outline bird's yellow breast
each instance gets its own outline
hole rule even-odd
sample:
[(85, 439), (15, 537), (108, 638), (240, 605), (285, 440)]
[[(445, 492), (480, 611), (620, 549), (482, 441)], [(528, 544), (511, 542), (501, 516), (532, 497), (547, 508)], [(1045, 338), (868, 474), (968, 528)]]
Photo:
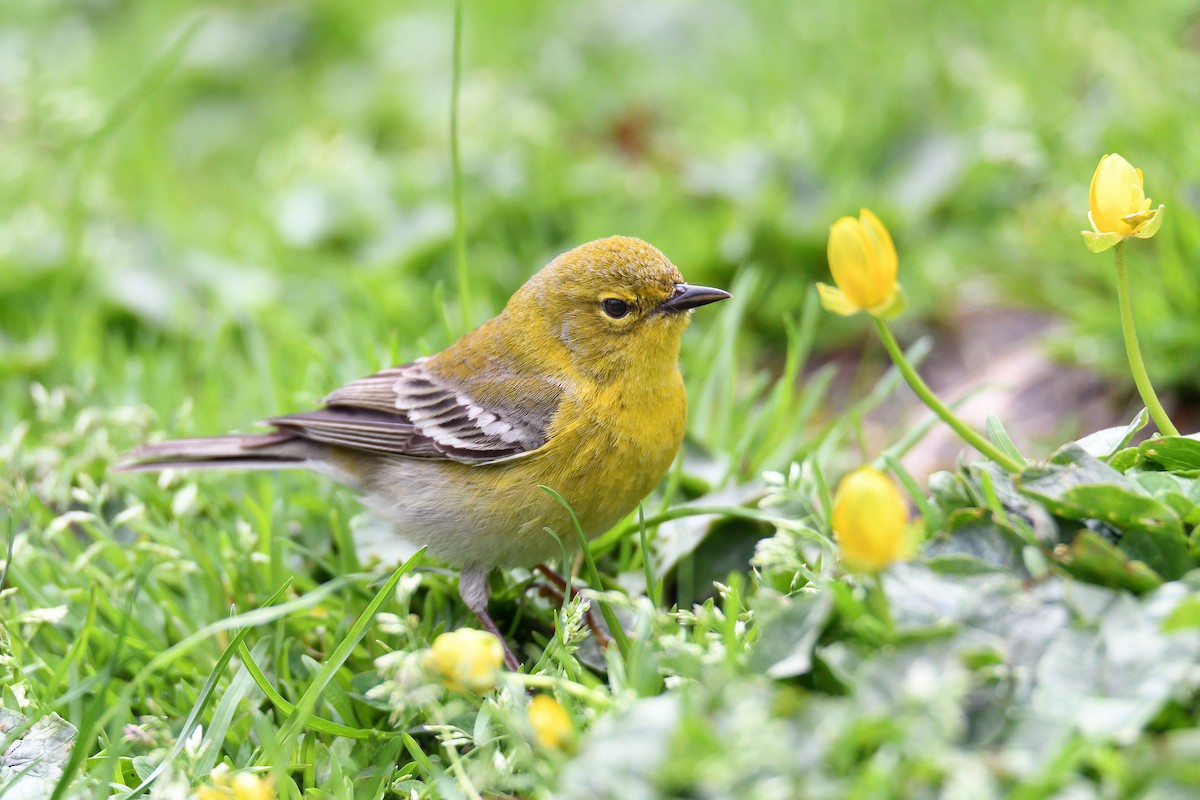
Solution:
[[(559, 466), (544, 481), (570, 502), (587, 537), (599, 535), (628, 513), (657, 485), (675, 458), (686, 428), (686, 396), (679, 370), (673, 365), (658, 375), (633, 376), (619, 383), (592, 387), (591, 393), (569, 399), (552, 422), (545, 450), (554, 452), (546, 455)], [(536, 461), (530, 462), (530, 469), (537, 469)]]

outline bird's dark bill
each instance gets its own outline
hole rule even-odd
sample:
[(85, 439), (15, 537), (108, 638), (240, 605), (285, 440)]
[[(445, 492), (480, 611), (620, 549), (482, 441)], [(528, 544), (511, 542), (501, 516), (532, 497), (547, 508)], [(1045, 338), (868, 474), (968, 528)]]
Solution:
[(668, 310), (686, 310), (730, 298), (731, 294), (721, 289), (685, 284), (676, 284), (674, 294), (659, 307)]

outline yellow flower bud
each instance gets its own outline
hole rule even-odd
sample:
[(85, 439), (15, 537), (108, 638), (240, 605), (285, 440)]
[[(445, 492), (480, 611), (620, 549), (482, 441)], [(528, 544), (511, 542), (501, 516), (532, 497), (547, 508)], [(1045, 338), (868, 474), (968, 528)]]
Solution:
[(474, 629), (465, 628), (442, 634), (435, 640), (426, 662), (426, 667), (435, 672), (446, 687), (453, 690), (483, 693), (495, 687), (504, 657), (503, 644), (491, 633)]
[(219, 767), (211, 772), (210, 777), (211, 783), (197, 788), (195, 796), (196, 800), (275, 800), (276, 794), (272, 777), (268, 775), (260, 777), (250, 773), (240, 772), (230, 776), (228, 769)]
[(539, 744), (546, 748), (564, 751), (569, 748), (574, 738), (575, 728), (571, 718), (562, 705), (549, 695), (537, 695), (530, 701), (527, 712), (530, 725)]
[(911, 556), (912, 542), (908, 523), (909, 519), (907, 503), (895, 485), (886, 475), (870, 467), (864, 467), (849, 474), (842, 479), (835, 494), (832, 515), (832, 527), (845, 564), (852, 570), (862, 572), (878, 572), (893, 562)]
[(1151, 199), (1145, 197), (1142, 172), (1116, 153), (1101, 157), (1090, 186), (1088, 217), (1093, 230), (1080, 232), (1091, 252), (1102, 252), (1128, 237), (1149, 238), (1156, 233), (1162, 222), (1163, 205), (1151, 210)]
[(887, 230), (876, 216), (867, 209), (861, 209), (859, 219), (846, 216), (837, 220), (831, 228), (828, 246), (828, 260), (836, 288), (819, 282), (818, 290), (822, 304), (829, 311), (845, 316), (864, 311), (881, 318), (891, 318), (903, 310), (903, 296), (897, 281), (898, 259), (893, 242)]

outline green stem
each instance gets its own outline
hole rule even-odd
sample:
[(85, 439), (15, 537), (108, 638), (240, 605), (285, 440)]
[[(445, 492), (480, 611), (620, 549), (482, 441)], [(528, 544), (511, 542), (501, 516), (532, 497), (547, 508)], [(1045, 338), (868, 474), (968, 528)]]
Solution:
[(884, 625), (890, 634), (894, 632), (895, 627), (882, 581), (882, 576), (877, 573), (866, 577), (866, 604), (871, 610), (879, 621)]
[(531, 687), (549, 691), (559, 689), (595, 707), (610, 707), (614, 705), (615, 701), (612, 696), (598, 690), (593, 690), (588, 687), (565, 678), (544, 674), (506, 673), (506, 678), (525, 687)]
[(1130, 289), (1124, 254), (1124, 241), (1115, 244), (1114, 253), (1117, 278), (1117, 289), (1122, 329), (1128, 359), (1133, 377), (1140, 396), (1160, 432), (1167, 435), (1179, 435), (1178, 431), (1169, 418), (1154, 390), (1145, 367), (1138, 341), (1133, 312)]
[(986, 456), (1011, 472), (1020, 472), (1024, 465), (1013, 459), (963, 422), (936, 396), (910, 364), (886, 323), (878, 318), (872, 317), (879, 335), (891, 359), (901, 374), (917, 396), (928, 407), (962, 439)]
[(455, 220), (454, 242), (457, 284), (463, 329), (471, 327), (473, 306), (470, 288), (470, 279), (467, 263), (465, 219), (462, 172), (459, 139), (459, 107), (462, 61), (463, 0), (456, 0), (454, 14), (452, 68), (452, 79), (449, 130), (452, 165), (452, 180)]

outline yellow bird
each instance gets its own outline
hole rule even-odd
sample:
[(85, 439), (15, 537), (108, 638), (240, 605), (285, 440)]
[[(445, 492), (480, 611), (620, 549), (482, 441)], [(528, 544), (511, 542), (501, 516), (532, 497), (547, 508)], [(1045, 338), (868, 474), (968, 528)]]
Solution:
[[(653, 489), (673, 461), (685, 432), (686, 394), (677, 363), (682, 333), (693, 308), (730, 297), (724, 290), (688, 285), (676, 267), (656, 248), (639, 239), (615, 236), (581, 245), (557, 257), (520, 288), (499, 315), (468, 333), (440, 353), (351, 382), (323, 399), (324, 408), (268, 419), (274, 432), (167, 441), (135, 449), (118, 470), (307, 468), (359, 490), (366, 505), (408, 540), (461, 569), (459, 593), (487, 630), (500, 635), (487, 610), (487, 571), (498, 566), (530, 566), (553, 558), (561, 550), (546, 528), (556, 531), (568, 546), (575, 540), (569, 514), (541, 486), (551, 487), (572, 506), (587, 538), (595, 537), (614, 525)], [(508, 651), (505, 660), (515, 670), (516, 658)]]

